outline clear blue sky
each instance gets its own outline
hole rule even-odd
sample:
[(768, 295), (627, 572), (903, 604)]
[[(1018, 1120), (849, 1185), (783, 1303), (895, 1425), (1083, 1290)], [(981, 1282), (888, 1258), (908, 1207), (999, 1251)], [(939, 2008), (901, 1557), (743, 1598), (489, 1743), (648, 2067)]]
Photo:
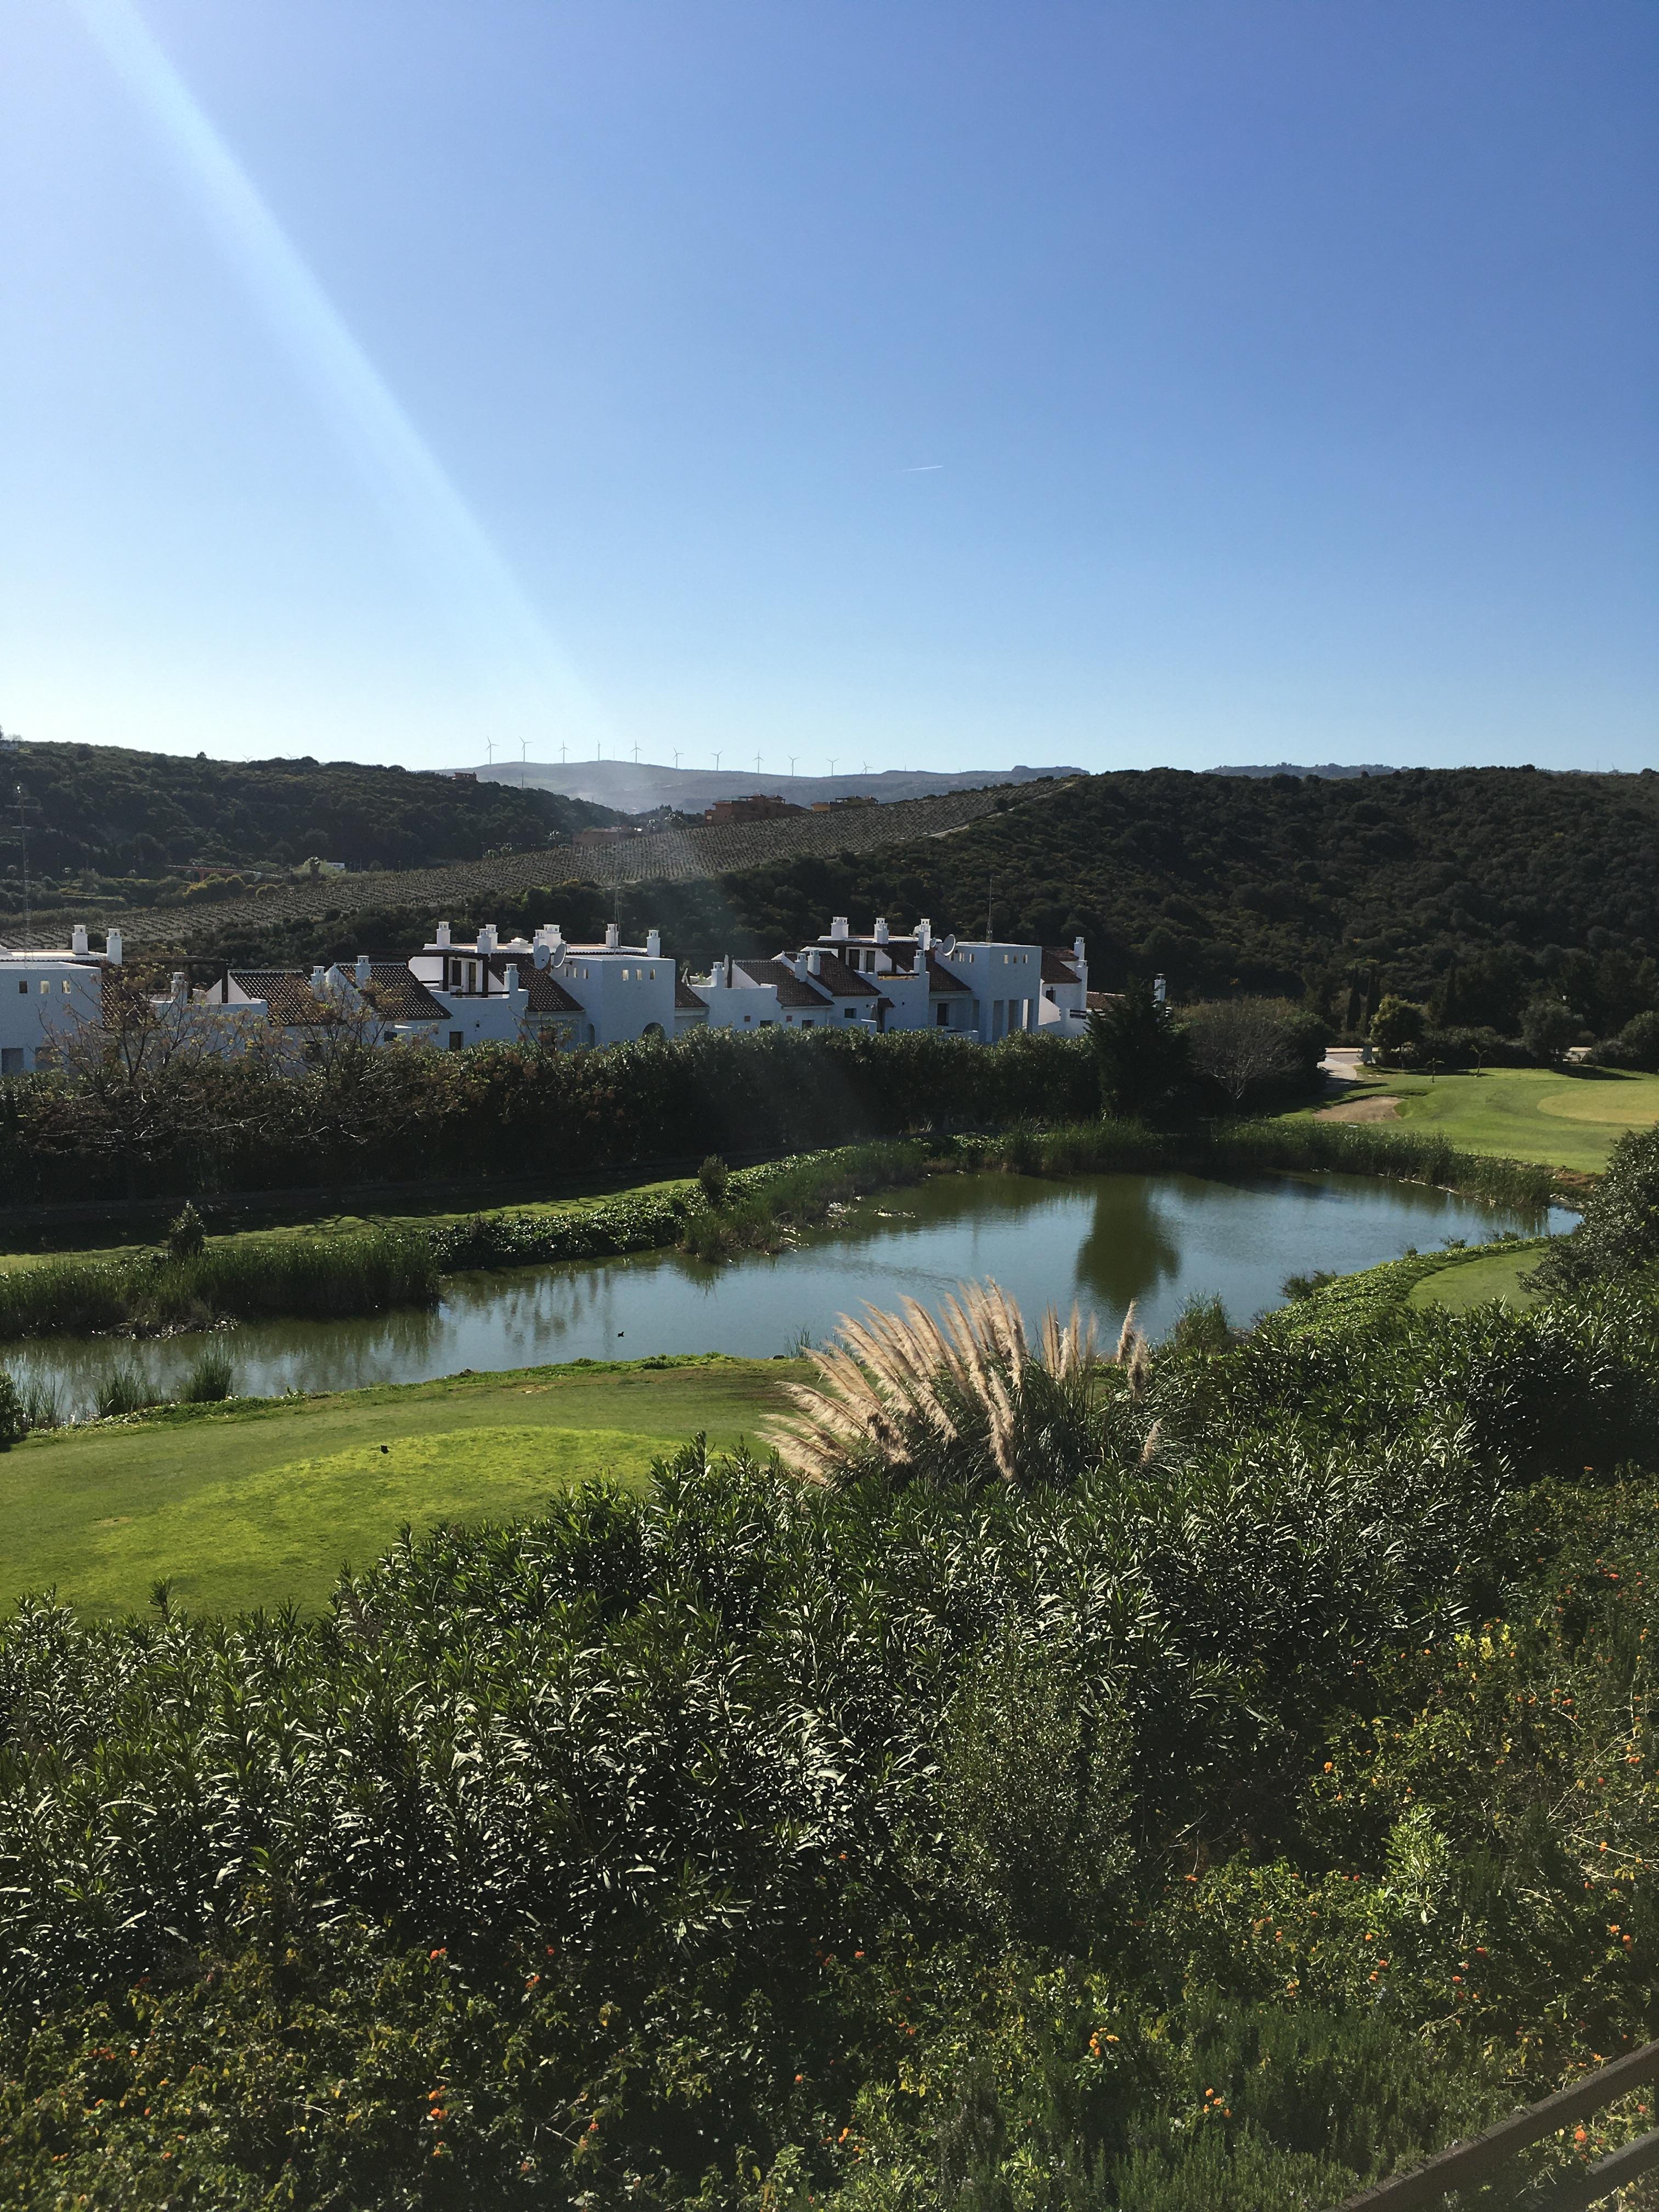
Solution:
[(506, 750), (787, 764), (1186, 766), (1285, 759), (1639, 767), (1656, 760), (1655, 210), (1659, 203), (1659, 8), (1623, 0), (10, 0), (0, 24), (0, 725), (33, 738), (443, 764)]

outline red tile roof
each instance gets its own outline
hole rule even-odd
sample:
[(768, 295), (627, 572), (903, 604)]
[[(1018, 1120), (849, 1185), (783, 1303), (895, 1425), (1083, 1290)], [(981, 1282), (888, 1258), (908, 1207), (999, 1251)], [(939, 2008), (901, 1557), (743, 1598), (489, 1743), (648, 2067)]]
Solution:
[(285, 1026), (316, 1026), (331, 1020), (334, 1010), (313, 994), (307, 970), (230, 970), (234, 983), (248, 998), (265, 1000), (272, 1021)]
[(820, 1008), (829, 1003), (823, 993), (796, 976), (788, 961), (781, 956), (769, 961), (738, 960), (733, 964), (754, 983), (775, 987), (780, 1006)]
[(677, 975), (674, 999), (674, 1005), (678, 1010), (707, 1012), (707, 1003), (684, 978)]
[(1045, 946), (1042, 953), (1041, 982), (1046, 985), (1075, 985), (1080, 979), (1073, 963), (1073, 956), (1060, 953)]
[(515, 966), (526, 995), (529, 1013), (583, 1013), (583, 1006), (558, 982), (549, 969), (537, 968), (532, 953), (510, 953), (491, 956), (489, 964), (492, 975), (504, 980), (507, 965)]
[(930, 951), (927, 957), (927, 970), (930, 994), (939, 993), (955, 993), (969, 994), (969, 987), (948, 969), (945, 969)]
[(880, 996), (878, 988), (865, 976), (851, 968), (840, 957), (823, 947), (813, 947), (820, 955), (819, 972), (811, 979), (825, 991), (836, 997)]

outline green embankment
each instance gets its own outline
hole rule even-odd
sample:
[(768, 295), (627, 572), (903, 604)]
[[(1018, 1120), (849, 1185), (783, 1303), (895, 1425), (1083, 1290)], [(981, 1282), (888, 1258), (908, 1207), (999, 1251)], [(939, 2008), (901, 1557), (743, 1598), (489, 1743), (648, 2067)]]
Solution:
[(1463, 1150), (1595, 1175), (1604, 1168), (1613, 1145), (1628, 1129), (1650, 1127), (1659, 1120), (1659, 1076), (1599, 1070), (1575, 1073), (1537, 1069), (1507, 1069), (1426, 1076), (1381, 1071), (1354, 1088), (1351, 1097), (1397, 1097), (1400, 1123), (1408, 1128), (1441, 1135)]
[(33, 1436), (0, 1459), (0, 1525), (5, 1528), (3, 1608), (23, 1592), (52, 1586), (88, 1614), (112, 1614), (143, 1605), (155, 1580), (169, 1579), (176, 1601), (192, 1609), (229, 1612), (291, 1601), (308, 1610), (323, 1605), (343, 1560), (364, 1566), (386, 1549), (400, 1528), (506, 1517), (538, 1510), (552, 1492), (593, 1474), (637, 1483), (656, 1457), (701, 1431), (722, 1449), (756, 1434), (758, 1420), (781, 1405), (782, 1380), (801, 1371), (794, 1364), (702, 1358), (661, 1363), (532, 1370), (295, 1399), (234, 1402)]

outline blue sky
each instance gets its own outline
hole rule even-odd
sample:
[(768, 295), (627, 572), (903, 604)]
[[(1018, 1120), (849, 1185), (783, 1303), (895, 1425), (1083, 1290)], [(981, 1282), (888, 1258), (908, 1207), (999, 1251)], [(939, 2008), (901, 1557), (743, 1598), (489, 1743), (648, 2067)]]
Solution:
[(1651, 224), (1659, 185), (1659, 12), (1648, 1), (1397, 0), (1055, 4), (635, 0), (11, 0), (0, 23), (0, 724), (27, 737), (443, 765), (501, 750), (787, 766), (1203, 765), (1285, 759), (1640, 767), (1656, 760), (1656, 295)]

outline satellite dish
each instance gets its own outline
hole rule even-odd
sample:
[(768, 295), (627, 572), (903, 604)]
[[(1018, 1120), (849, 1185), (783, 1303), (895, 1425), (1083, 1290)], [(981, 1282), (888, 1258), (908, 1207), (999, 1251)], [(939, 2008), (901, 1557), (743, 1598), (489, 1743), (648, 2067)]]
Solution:
[(947, 957), (953, 953), (956, 949), (957, 939), (953, 933), (945, 938), (939, 949), (941, 953)]
[(549, 966), (555, 969), (561, 968), (567, 963), (567, 948), (562, 939), (551, 946), (550, 953)]

